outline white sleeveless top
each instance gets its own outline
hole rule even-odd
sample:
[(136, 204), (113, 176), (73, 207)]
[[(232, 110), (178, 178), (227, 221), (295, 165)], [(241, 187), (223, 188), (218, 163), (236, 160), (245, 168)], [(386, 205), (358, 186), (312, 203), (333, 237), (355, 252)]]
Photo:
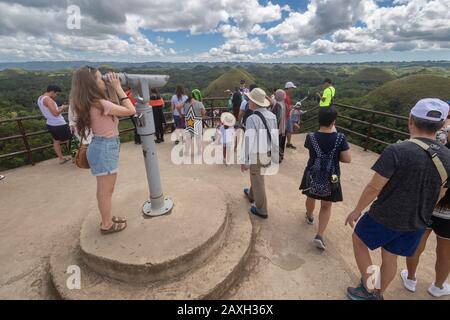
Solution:
[(440, 209), (436, 208), (434, 211), (433, 216), (443, 219), (450, 220), (450, 209), (446, 208)]
[[(44, 101), (47, 96), (40, 96), (37, 102), (37, 104), (41, 112), (46, 119), (47, 121), (47, 125), (52, 126), (61, 126), (66, 124), (66, 122), (62, 115), (56, 116), (56, 118), (44, 104)], [(57, 106), (56, 102), (53, 102), (56, 108), (57, 108)]]

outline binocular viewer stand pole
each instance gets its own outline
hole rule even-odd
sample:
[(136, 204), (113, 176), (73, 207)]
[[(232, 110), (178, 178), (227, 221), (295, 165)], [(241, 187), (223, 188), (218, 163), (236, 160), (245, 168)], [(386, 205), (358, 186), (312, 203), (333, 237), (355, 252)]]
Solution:
[(150, 194), (150, 200), (145, 203), (143, 207), (143, 214), (150, 217), (156, 217), (168, 214), (171, 212), (174, 206), (174, 202), (169, 198), (165, 198), (163, 192), (161, 184), (159, 165), (156, 148), (155, 137), (155, 127), (153, 113), (153, 109), (147, 104), (150, 98), (148, 81), (143, 80), (141, 84), (142, 96), (144, 98), (137, 99), (136, 109), (137, 109), (136, 123), (137, 127), (137, 131), (141, 138), (146, 171)]

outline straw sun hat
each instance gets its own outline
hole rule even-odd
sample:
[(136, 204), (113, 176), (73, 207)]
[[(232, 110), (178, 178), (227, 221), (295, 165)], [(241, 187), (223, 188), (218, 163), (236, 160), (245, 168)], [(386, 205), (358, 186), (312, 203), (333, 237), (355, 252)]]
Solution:
[(266, 108), (270, 106), (271, 105), (270, 101), (266, 98), (266, 92), (259, 88), (257, 88), (255, 89), (249, 93), (244, 94), (253, 102), (257, 105), (261, 107), (265, 107)]

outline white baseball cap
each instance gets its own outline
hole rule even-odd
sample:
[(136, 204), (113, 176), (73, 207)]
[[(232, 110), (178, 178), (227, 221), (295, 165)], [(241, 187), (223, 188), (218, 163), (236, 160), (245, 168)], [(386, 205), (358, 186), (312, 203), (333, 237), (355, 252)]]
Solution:
[(294, 84), (293, 82), (287, 82), (285, 86), (285, 89), (291, 89), (291, 88), (295, 89), (297, 88)]
[(423, 99), (419, 101), (411, 111), (411, 115), (417, 118), (434, 122), (441, 122), (446, 120), (449, 114), (449, 108), (450, 110), (449, 104), (439, 99), (427, 98), (428, 99)]

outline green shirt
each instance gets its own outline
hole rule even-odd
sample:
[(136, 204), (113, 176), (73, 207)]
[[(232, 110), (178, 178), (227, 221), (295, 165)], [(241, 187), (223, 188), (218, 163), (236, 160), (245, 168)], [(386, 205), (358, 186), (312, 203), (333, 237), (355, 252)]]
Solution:
[[(334, 87), (330, 86), (330, 87), (324, 90), (323, 96), (320, 102), (320, 107), (330, 107), (332, 101), (335, 96), (336, 91)], [(323, 101), (323, 98), (325, 98), (325, 101)]]

